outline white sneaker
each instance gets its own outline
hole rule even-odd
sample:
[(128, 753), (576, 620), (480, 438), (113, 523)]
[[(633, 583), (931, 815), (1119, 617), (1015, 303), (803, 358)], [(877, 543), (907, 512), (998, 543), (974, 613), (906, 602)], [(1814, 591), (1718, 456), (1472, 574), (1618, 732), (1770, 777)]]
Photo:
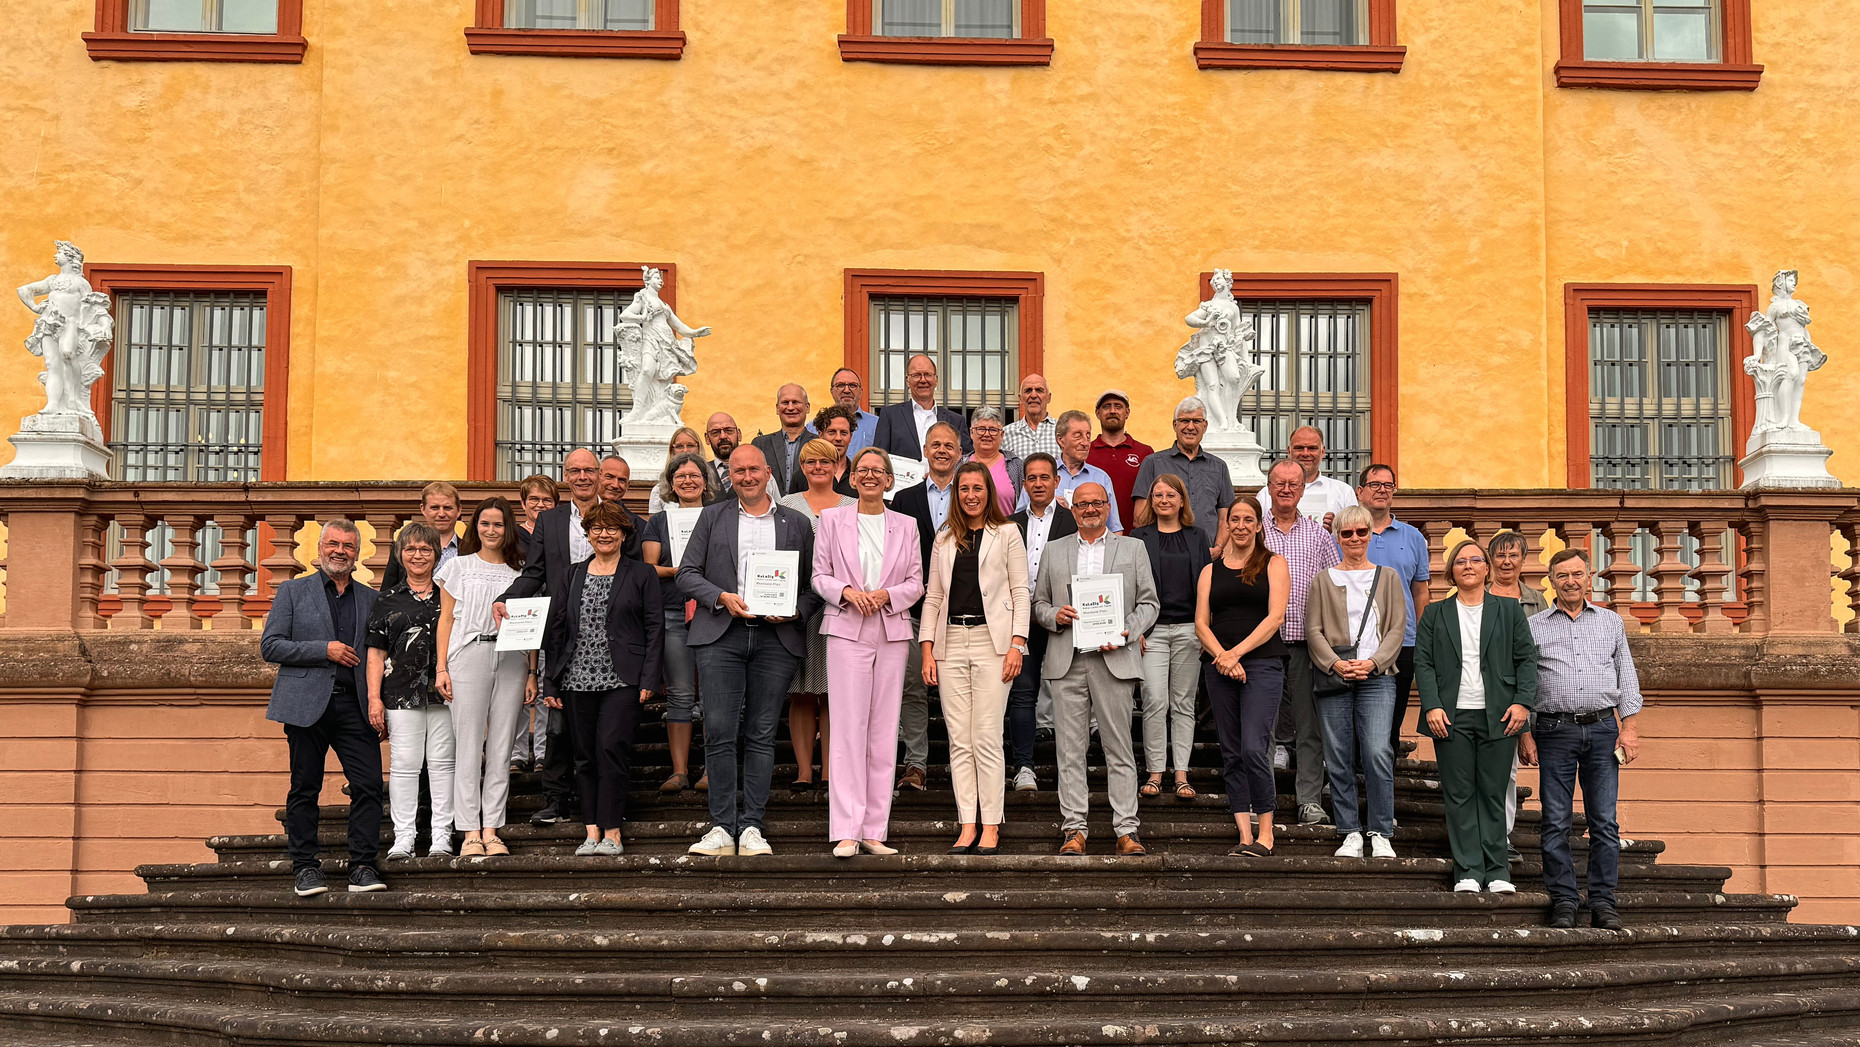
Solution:
[(772, 854), (772, 849), (763, 836), (759, 829), (752, 827), (743, 830), (737, 841), (736, 854), (743, 856), (763, 856)]
[(714, 856), (733, 856), (737, 854), (736, 842), (727, 831), (719, 826), (715, 826), (688, 849), (688, 853), (693, 855)]
[(1486, 889), (1489, 893), (1500, 894), (1512, 894), (1516, 893), (1516, 886), (1509, 881), (1503, 880), (1493, 880), (1487, 885)]
[(429, 857), (450, 857), (455, 855), (455, 849), (452, 837), (450, 833), (434, 836), (431, 842), (428, 854)]
[(1016, 792), (1032, 792), (1038, 790), (1037, 778), (1032, 767), (1022, 767), (1015, 776), (1013, 786)]
[(1273, 769), (1280, 771), (1289, 770), (1291, 761), (1288, 747), (1284, 745), (1275, 745), (1273, 753)]
[(1351, 832), (1345, 836), (1343, 843), (1334, 853), (1335, 857), (1361, 859), (1364, 855), (1364, 838), (1361, 832)]
[(415, 845), (412, 839), (396, 839), (392, 845), (386, 857), (388, 861), (400, 861), (409, 860), (415, 857)]
[(1478, 893), (1480, 890), (1480, 885), (1476, 880), (1470, 879), (1464, 879), (1457, 882), (1454, 888), (1455, 893)]
[(1397, 857), (1396, 853), (1391, 843), (1387, 838), (1377, 834), (1370, 834), (1369, 839), (1371, 846), (1372, 859), (1393, 859)]

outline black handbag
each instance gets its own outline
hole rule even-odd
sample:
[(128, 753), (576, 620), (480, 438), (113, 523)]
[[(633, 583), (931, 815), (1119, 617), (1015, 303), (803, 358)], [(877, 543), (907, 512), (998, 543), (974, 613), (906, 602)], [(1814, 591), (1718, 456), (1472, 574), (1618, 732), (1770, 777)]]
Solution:
[[(1358, 647), (1371, 615), (1375, 613), (1376, 595), (1384, 567), (1378, 565), (1373, 575), (1367, 602), (1353, 643), (1332, 648), (1337, 660), (1356, 660)], [(1346, 693), (1359, 681), (1345, 680), (1330, 668), (1314, 666), (1312, 692), (1314, 698), (1332, 697)]]

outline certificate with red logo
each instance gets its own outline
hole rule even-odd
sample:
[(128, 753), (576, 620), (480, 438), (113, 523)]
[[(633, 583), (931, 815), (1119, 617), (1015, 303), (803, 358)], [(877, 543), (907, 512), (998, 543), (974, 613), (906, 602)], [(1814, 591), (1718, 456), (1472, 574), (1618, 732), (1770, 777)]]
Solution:
[(752, 552), (748, 557), (748, 575), (743, 581), (743, 597), (751, 615), (786, 618), (794, 616), (797, 608), (799, 581), (799, 552), (795, 550), (776, 550), (763, 552)]

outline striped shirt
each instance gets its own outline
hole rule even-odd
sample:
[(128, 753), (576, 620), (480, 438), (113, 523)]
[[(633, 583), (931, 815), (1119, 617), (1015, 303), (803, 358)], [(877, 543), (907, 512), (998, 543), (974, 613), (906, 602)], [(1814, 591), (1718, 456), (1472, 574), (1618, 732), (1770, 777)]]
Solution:
[(1539, 653), (1537, 713), (1584, 713), (1616, 708), (1622, 718), (1640, 713), (1643, 701), (1622, 618), (1587, 601), (1575, 619), (1555, 605), (1528, 618)]
[(1035, 452), (1043, 452), (1051, 455), (1057, 460), (1060, 455), (1056, 434), (1056, 420), (1048, 415), (1037, 427), (1029, 425), (1023, 417), (1005, 427), (1002, 439), (1002, 448), (1008, 455), (1024, 459)]
[(1298, 515), (1290, 532), (1282, 531), (1269, 514), (1262, 525), (1262, 539), (1267, 548), (1285, 559), (1291, 577), (1285, 621), (1280, 636), (1288, 642), (1302, 642), (1305, 638), (1305, 612), (1310, 583), (1319, 573), (1341, 563), (1340, 555), (1329, 531), (1308, 516)]

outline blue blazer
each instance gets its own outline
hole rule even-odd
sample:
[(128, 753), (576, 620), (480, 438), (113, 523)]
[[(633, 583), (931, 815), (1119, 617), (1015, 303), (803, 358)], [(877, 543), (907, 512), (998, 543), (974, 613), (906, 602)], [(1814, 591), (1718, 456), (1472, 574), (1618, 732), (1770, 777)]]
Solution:
[[(889, 405), (879, 410), (871, 446), (879, 447), (890, 454), (923, 461), (924, 455), (922, 445), (917, 435), (913, 403), (907, 400), (902, 403)], [(958, 433), (962, 454), (966, 456), (973, 451), (966, 416), (939, 404), (935, 409), (937, 421), (951, 424)]]
[[(731, 499), (705, 507), (688, 542), (675, 579), (680, 590), (697, 602), (688, 630), (688, 647), (710, 644), (725, 634), (734, 618), (720, 606), (718, 598), (724, 591), (742, 595), (737, 565), (740, 501)], [(806, 658), (806, 624), (823, 603), (811, 583), (814, 558), (814, 524), (805, 514), (777, 503), (773, 507), (778, 549), (799, 551), (797, 618), (771, 626), (785, 647), (796, 657)]]
[[(295, 726), (313, 726), (326, 710), (334, 688), (334, 668), (327, 658), (327, 643), (338, 640), (348, 644), (364, 661), (357, 667), (358, 680), (363, 678), (366, 655), (366, 624), (378, 595), (376, 590), (353, 579), (350, 583), (356, 594), (354, 636), (337, 637), (324, 591), (325, 575), (320, 571), (281, 583), (274, 594), (260, 642), (261, 657), (280, 666), (265, 716), (269, 720)], [(365, 719), (367, 710), (366, 687), (357, 687), (357, 699)]]

